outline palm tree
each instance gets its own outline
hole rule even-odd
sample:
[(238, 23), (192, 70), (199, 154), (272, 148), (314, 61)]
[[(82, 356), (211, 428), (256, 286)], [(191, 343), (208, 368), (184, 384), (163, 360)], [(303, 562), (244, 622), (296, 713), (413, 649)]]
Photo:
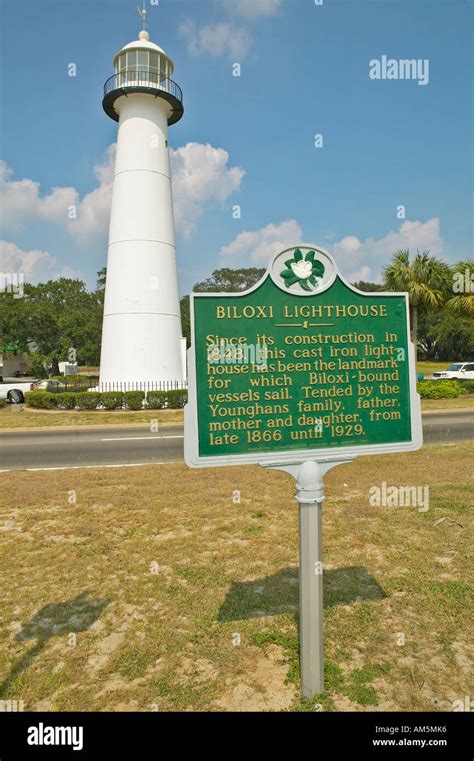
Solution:
[(448, 300), (446, 306), (452, 313), (466, 317), (474, 315), (474, 260), (466, 260), (457, 263), (452, 269), (453, 280), (452, 283), (452, 291), (457, 294)]
[(430, 256), (429, 251), (418, 252), (410, 263), (409, 249), (395, 251), (392, 260), (384, 269), (385, 286), (390, 290), (407, 292), (409, 296), (411, 332), (412, 341), (417, 351), (418, 331), (418, 316), (419, 310), (433, 311), (437, 309), (444, 303), (451, 278), (451, 271), (447, 264), (434, 256)]

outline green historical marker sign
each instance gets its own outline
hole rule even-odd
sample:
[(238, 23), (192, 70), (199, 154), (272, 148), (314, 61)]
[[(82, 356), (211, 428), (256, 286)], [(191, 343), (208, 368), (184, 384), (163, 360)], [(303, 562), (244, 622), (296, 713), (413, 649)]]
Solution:
[(189, 404), (186, 410), (185, 459), (190, 466), (276, 461), (283, 454), (286, 463), (320, 458), (342, 451), (352, 456), (381, 452), (411, 450), (421, 446), (421, 419), (413, 349), (409, 337), (407, 294), (359, 292), (341, 277), (331, 256), (318, 247), (298, 246), (276, 256), (263, 279), (252, 289), (243, 293), (197, 294), (191, 295), (192, 345), (189, 355)]
[(324, 499), (323, 476), (331, 468), (361, 455), (418, 449), (422, 443), (420, 399), (416, 391), (415, 353), (409, 337), (408, 296), (402, 293), (366, 293), (358, 291), (342, 278), (331, 256), (319, 247), (297, 246), (276, 255), (262, 280), (253, 288), (243, 293), (191, 294), (192, 345), (188, 353), (189, 401), (185, 409), (185, 461), (191, 468), (251, 463), (286, 471), (295, 478), (299, 515), (300, 581), (300, 653), (302, 694), (310, 698), (324, 689), (323, 620), (322, 505)]

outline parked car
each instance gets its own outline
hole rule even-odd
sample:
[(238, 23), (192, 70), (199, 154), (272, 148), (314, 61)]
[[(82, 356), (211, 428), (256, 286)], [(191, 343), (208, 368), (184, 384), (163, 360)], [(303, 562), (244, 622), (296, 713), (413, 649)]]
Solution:
[(433, 373), (433, 379), (470, 379), (474, 380), (474, 363), (459, 362), (451, 364), (446, 370)]
[(9, 403), (16, 404), (20, 404), (24, 402), (24, 395), (26, 392), (35, 390), (37, 386), (37, 381), (20, 382), (18, 381), (11, 382), (0, 382), (0, 399), (4, 399)]

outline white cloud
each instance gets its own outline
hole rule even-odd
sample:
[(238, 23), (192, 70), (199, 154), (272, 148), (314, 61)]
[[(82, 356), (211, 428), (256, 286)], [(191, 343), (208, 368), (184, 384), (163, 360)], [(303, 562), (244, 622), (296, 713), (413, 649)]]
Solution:
[(182, 22), (178, 29), (178, 36), (185, 41), (188, 54), (194, 57), (206, 54), (216, 57), (226, 55), (233, 59), (242, 59), (248, 51), (252, 42), (252, 38), (249, 32), (243, 27), (227, 22), (221, 22), (203, 26), (199, 26), (193, 21), (188, 19)]
[(0, 241), (0, 271), (3, 273), (23, 273), (26, 281), (34, 283), (51, 279), (55, 279), (61, 277), (78, 277), (79, 273), (69, 267), (65, 267), (58, 264), (57, 259), (45, 251), (37, 250), (23, 251), (15, 243), (4, 241)]
[[(98, 187), (81, 199), (77, 190), (72, 187), (56, 187), (47, 195), (40, 196), (40, 183), (27, 178), (16, 181), (11, 180), (12, 169), (4, 162), (0, 161), (0, 200), (2, 211), (2, 225), (5, 230), (20, 231), (28, 224), (34, 221), (48, 221), (62, 225), (81, 243), (86, 244), (106, 236), (109, 222), (116, 145), (112, 144), (106, 151), (104, 162), (94, 166), (94, 173), (98, 181)], [(72, 207), (75, 209), (76, 219), (71, 219)]]
[[(223, 21), (200, 26), (194, 20), (185, 19), (178, 28), (178, 35), (186, 44), (188, 54), (194, 57), (206, 54), (215, 57), (226, 55), (236, 62), (245, 57), (254, 41), (252, 36), (247, 27), (230, 21)], [(216, 0), (217, 4), (225, 11), (231, 15), (249, 23), (273, 16), (278, 12), (281, 6), (282, 0)]]
[(233, 15), (239, 16), (249, 21), (253, 21), (261, 17), (267, 17), (276, 14), (279, 10), (283, 0), (217, 0), (218, 3), (227, 11)]
[(331, 245), (331, 251), (334, 256), (339, 267), (346, 277), (351, 280), (371, 280), (380, 278), (381, 271), (388, 262), (395, 251), (399, 249), (408, 249), (414, 254), (418, 250), (429, 250), (433, 256), (443, 256), (443, 240), (440, 233), (440, 223), (438, 218), (432, 218), (425, 222), (405, 220), (398, 231), (391, 231), (380, 239), (368, 238), (364, 241), (359, 240), (356, 236), (350, 235)]
[(295, 220), (286, 220), (278, 225), (270, 224), (263, 228), (253, 231), (245, 231), (241, 233), (229, 244), (221, 248), (220, 254), (238, 259), (250, 260), (255, 263), (267, 265), (273, 255), (288, 247), (302, 242), (302, 229)]
[[(367, 266), (363, 266), (357, 271), (352, 273), (350, 277), (351, 282), (366, 281), (371, 280), (371, 268)], [(378, 280), (379, 278), (375, 279)]]
[(239, 190), (245, 171), (240, 167), (228, 167), (229, 155), (223, 148), (215, 148), (208, 144), (189, 143), (184, 146), (170, 152), (171, 163), (173, 178), (173, 189), (174, 211), (177, 229), (188, 239), (196, 228), (197, 220), (202, 216), (205, 204), (212, 202), (224, 203), (230, 195)]
[(93, 170), (99, 184), (94, 190), (84, 196), (77, 206), (76, 219), (68, 221), (68, 230), (76, 239), (79, 243), (84, 244), (106, 237), (109, 225), (116, 151), (116, 144), (112, 143), (107, 149), (103, 163), (95, 165)]
[[(45, 220), (63, 225), (79, 244), (84, 246), (103, 241), (105, 246), (109, 226), (116, 148), (116, 144), (111, 144), (106, 151), (103, 162), (94, 166), (94, 173), (99, 185), (81, 199), (74, 188), (56, 188), (48, 195), (40, 197), (40, 184), (30, 179), (11, 181), (11, 170), (4, 162), (0, 162), (0, 187), (5, 229), (16, 231), (23, 229), (26, 224), (38, 219)], [(229, 155), (224, 149), (196, 143), (188, 144), (170, 152), (173, 177), (174, 210), (177, 230), (187, 237), (192, 235), (207, 203), (214, 202), (224, 203), (230, 195), (239, 189), (245, 172), (241, 167), (229, 167)], [(76, 219), (69, 219), (68, 210), (73, 204), (76, 209)]]
[(43, 220), (66, 223), (68, 218), (68, 207), (78, 202), (78, 192), (72, 187), (57, 187), (52, 189), (51, 193), (45, 196), (40, 196), (40, 184), (30, 179), (11, 181), (12, 170), (4, 161), (0, 161), (0, 206), (2, 210), (2, 224), (5, 230), (17, 231), (23, 229), (24, 225), (33, 220)]
[[(418, 250), (429, 250), (432, 255), (443, 256), (443, 242), (440, 232), (439, 218), (432, 218), (425, 222), (405, 220), (398, 231), (391, 231), (380, 239), (370, 238), (363, 240), (354, 235), (349, 235), (331, 244), (329, 248), (343, 274), (351, 281), (362, 280), (380, 280), (382, 270), (396, 250), (408, 248), (413, 255)], [(276, 253), (290, 246), (303, 243), (302, 230), (296, 220), (287, 220), (278, 225), (270, 224), (258, 230), (241, 232), (231, 243), (221, 248), (220, 254), (238, 260), (266, 265)]]
[[(49, 194), (41, 196), (39, 183), (29, 179), (11, 180), (12, 171), (5, 162), (0, 161), (0, 198), (4, 230), (19, 231), (34, 220), (46, 221), (63, 226), (82, 246), (103, 240), (105, 245), (110, 215), (116, 146), (112, 143), (105, 153), (104, 161), (93, 168), (98, 185), (81, 199), (74, 187), (54, 187)], [(208, 203), (223, 203), (240, 188), (245, 174), (244, 168), (229, 166), (229, 154), (222, 148), (215, 148), (208, 144), (189, 143), (170, 152), (173, 181), (174, 208), (177, 231), (187, 238), (192, 237)], [(330, 249), (344, 275), (350, 280), (377, 280), (395, 250), (407, 248), (412, 252), (429, 249), (432, 255), (443, 256), (443, 246), (439, 218), (433, 218), (424, 222), (406, 220), (395, 230), (378, 239), (370, 237), (364, 240), (349, 234), (337, 242), (332, 241)], [(270, 224), (258, 230), (242, 232), (230, 243), (221, 249), (221, 255), (267, 265), (273, 254), (289, 246), (302, 242), (302, 230), (296, 220), (287, 220), (277, 224)], [(13, 243), (2, 242), (0, 271), (23, 271), (27, 277), (40, 278), (76, 274), (71, 270), (63, 271), (55, 258), (40, 250), (22, 251)], [(68, 208), (73, 205), (77, 208), (77, 220), (68, 219)]]

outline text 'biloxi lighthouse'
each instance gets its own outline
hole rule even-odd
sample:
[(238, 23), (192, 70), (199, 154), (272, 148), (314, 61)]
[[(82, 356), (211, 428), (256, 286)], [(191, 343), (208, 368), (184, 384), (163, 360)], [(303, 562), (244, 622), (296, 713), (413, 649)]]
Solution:
[(160, 47), (151, 41), (145, 28), (139, 33), (139, 39), (124, 46), (114, 58), (115, 74), (105, 83), (103, 105), (108, 116), (119, 122), (110, 227), (100, 372), (100, 386), (124, 383), (136, 387), (158, 381), (182, 381), (186, 375), (178, 290), (168, 137), (168, 126), (180, 120), (183, 114), (182, 91), (171, 78), (174, 68), (172, 61)]

